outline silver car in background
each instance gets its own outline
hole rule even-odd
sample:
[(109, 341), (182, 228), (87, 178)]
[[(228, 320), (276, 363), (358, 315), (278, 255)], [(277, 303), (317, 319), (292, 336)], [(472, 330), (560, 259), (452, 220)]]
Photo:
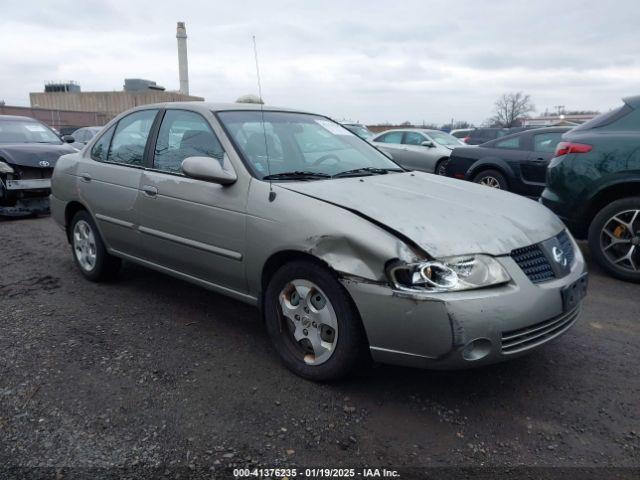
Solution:
[(445, 175), (445, 166), (453, 148), (464, 146), (464, 142), (449, 134), (438, 130), (422, 129), (394, 129), (380, 133), (370, 140), (375, 146), (391, 155), (394, 161), (405, 168), (430, 173), (436, 173), (440, 175)]
[(149, 105), (125, 112), (110, 122), (82, 151), (61, 157), (53, 173), (51, 203), (53, 216), (67, 234), (75, 262), (86, 279), (98, 281), (114, 277), (123, 258), (261, 308), (268, 333), (283, 362), (295, 373), (313, 380), (330, 380), (346, 375), (370, 360), (426, 368), (460, 368), (498, 362), (525, 354), (567, 331), (578, 318), (587, 280), (583, 256), (563, 224), (546, 207), (521, 197), (465, 182), (402, 169), (368, 143), (325, 116), (253, 105), (224, 105), (197, 102)]

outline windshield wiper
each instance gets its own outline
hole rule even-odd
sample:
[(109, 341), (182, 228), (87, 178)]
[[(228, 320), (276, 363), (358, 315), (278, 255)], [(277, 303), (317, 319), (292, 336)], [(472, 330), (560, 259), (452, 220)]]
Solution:
[(292, 171), (290, 172), (285, 172), (272, 174), (266, 176), (262, 178), (265, 180), (298, 180), (311, 179), (328, 178), (332, 178), (329, 174), (317, 172), (303, 171)]
[(402, 172), (402, 169), (392, 168), (365, 167), (364, 167), (345, 171), (335, 174), (330, 178), (334, 178), (367, 175), (386, 174), (389, 172)]

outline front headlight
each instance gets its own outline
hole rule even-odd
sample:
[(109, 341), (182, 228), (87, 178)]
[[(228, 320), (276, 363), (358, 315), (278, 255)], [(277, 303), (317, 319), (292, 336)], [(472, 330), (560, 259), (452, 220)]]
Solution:
[(10, 173), (14, 173), (14, 171), (12, 167), (6, 163), (2, 161), (0, 161), (0, 173), (4, 173), (6, 174)]
[(407, 290), (419, 292), (442, 292), (468, 290), (506, 283), (511, 279), (508, 274), (499, 262), (492, 257), (478, 254), (445, 258), (438, 260), (409, 264), (390, 264), (387, 269), (387, 274), (393, 286), (400, 290)]

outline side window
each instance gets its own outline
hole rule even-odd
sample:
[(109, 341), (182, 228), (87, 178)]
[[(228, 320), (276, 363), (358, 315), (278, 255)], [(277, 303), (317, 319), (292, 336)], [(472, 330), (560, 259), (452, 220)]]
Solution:
[(107, 154), (112, 136), (116, 126), (112, 126), (103, 134), (93, 146), (91, 150), (91, 158), (98, 161), (107, 161)]
[(539, 152), (550, 153), (554, 153), (555, 149), (561, 138), (563, 132), (555, 132), (553, 133), (548, 133), (538, 134), (534, 135), (534, 151)]
[(86, 131), (82, 129), (80, 129), (73, 132), (72, 137), (73, 135), (75, 141), (78, 142), (84, 142), (85, 140), (86, 135)]
[(167, 110), (160, 128), (154, 153), (153, 168), (173, 173), (181, 173), (181, 164), (185, 158), (195, 156), (206, 156), (222, 161), (224, 151), (220, 143), (207, 122), (202, 116), (196, 113), (182, 110)]
[(406, 132), (404, 136), (404, 140), (403, 143), (406, 144), (411, 145), (415, 145), (419, 146), (423, 142), (428, 140), (421, 134), (416, 132)]
[(516, 149), (520, 148), (520, 137), (514, 137), (499, 141), (495, 143), (495, 148), (512, 149)]
[(133, 113), (123, 118), (118, 122), (107, 157), (107, 161), (111, 162), (137, 166), (142, 166), (145, 147), (149, 133), (158, 110), (145, 110)]
[(395, 132), (390, 132), (384, 135), (377, 140), (379, 142), (387, 143), (400, 144), (402, 143), (403, 132), (401, 131), (393, 131)]

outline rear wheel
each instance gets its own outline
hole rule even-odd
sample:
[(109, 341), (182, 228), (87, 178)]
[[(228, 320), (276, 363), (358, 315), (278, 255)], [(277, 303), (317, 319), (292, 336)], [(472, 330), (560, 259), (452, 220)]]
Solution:
[(600, 266), (613, 276), (626, 281), (640, 282), (640, 197), (631, 197), (613, 202), (604, 208), (596, 215), (589, 228), (589, 245), (591, 253)]
[(473, 182), (492, 188), (504, 190), (508, 190), (508, 184), (506, 179), (504, 175), (500, 172), (496, 170), (486, 170), (479, 173), (473, 178)]
[(94, 222), (89, 213), (85, 210), (80, 210), (74, 216), (71, 222), (70, 227), (71, 236), (70, 237), (74, 259), (81, 272), (87, 279), (97, 282), (114, 278), (117, 274), (121, 265), (120, 259), (109, 254), (107, 251)]
[(273, 343), (284, 364), (295, 373), (305, 378), (317, 381), (335, 380), (351, 373), (367, 359), (367, 346), (366, 337), (359, 316), (346, 291), (329, 269), (313, 262), (301, 260), (289, 263), (280, 268), (271, 279), (265, 293), (265, 313), (267, 329)]

